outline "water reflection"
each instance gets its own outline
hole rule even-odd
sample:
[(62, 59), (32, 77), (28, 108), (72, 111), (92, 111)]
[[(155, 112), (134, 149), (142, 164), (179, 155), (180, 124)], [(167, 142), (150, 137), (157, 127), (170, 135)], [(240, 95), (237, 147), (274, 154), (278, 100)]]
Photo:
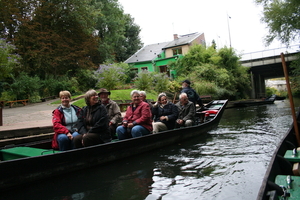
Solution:
[(270, 158), (282, 135), (287, 131), (292, 119), (288, 101), (276, 101), (274, 105), (264, 105), (256, 107), (229, 109), (225, 111), (218, 128), (200, 137), (134, 157), (123, 160), (106, 165), (76, 172), (26, 186), (0, 194), (0, 199), (42, 199), (61, 200), (68, 199), (73, 200), (90, 199), (121, 200), (125, 199), (136, 200), (144, 199), (148, 200), (199, 199), (212, 200), (239, 199), (250, 200), (255, 199)]

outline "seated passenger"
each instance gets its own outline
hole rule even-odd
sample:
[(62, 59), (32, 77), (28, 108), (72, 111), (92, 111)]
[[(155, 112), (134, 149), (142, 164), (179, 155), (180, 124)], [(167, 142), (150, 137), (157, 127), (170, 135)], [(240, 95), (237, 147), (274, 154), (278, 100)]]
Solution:
[(150, 134), (152, 130), (152, 117), (150, 108), (149, 104), (142, 101), (141, 101), (140, 97), (139, 92), (138, 90), (133, 90), (131, 93), (132, 103), (128, 107), (121, 126), (118, 126), (116, 131), (118, 136), (118, 139), (121, 140), (134, 137), (139, 137), (141, 136)]
[(141, 100), (149, 104), (151, 111), (153, 107), (153, 104), (152, 103), (147, 101), (146, 98), (146, 92), (144, 91), (139, 91)]
[(69, 91), (60, 91), (59, 96), (61, 101), (61, 105), (56, 108), (52, 113), (53, 119), (52, 117), (53, 128), (55, 132), (52, 142), (52, 148), (54, 149), (58, 149), (61, 151), (69, 150), (74, 148), (73, 139), (75, 136), (80, 135), (78, 134), (76, 125), (80, 111), (81, 110), (79, 107), (70, 104), (71, 99), (71, 95)]
[(179, 96), (179, 102), (175, 104), (178, 108), (179, 112), (178, 118), (176, 121), (176, 127), (186, 127), (194, 125), (195, 119), (195, 108), (194, 103), (188, 100), (188, 97), (186, 93), (181, 93)]
[(83, 107), (78, 118), (77, 128), (80, 134), (74, 138), (74, 143), (76, 148), (86, 147), (103, 143), (110, 142), (111, 138), (108, 128), (108, 119), (107, 112), (105, 108), (101, 103), (98, 98), (98, 93), (94, 90), (89, 90), (85, 95), (85, 101), (87, 106)]
[(154, 117), (153, 128), (153, 133), (158, 133), (158, 132), (167, 130), (172, 129), (175, 127), (175, 123), (178, 116), (178, 109), (175, 104), (171, 103), (172, 102), (167, 101), (167, 97), (165, 93), (161, 93), (158, 95), (158, 99), (153, 108), (152, 112)]
[(122, 120), (122, 117), (120, 109), (117, 103), (109, 98), (108, 97), (111, 93), (104, 88), (101, 88), (99, 93), (98, 94), (100, 98), (101, 102), (106, 108), (108, 116), (109, 122), (109, 130), (112, 138), (115, 139), (117, 138), (116, 133), (116, 129), (118, 125)]

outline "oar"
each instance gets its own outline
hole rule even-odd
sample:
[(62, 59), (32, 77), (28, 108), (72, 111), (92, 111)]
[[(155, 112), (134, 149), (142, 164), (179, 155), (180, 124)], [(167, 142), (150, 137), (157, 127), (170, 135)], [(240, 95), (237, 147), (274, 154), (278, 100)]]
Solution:
[(298, 146), (300, 146), (300, 138), (298, 126), (297, 121), (295, 110), (292, 94), (289, 80), (287, 68), (284, 55), (285, 54), (281, 53), (281, 57), (283, 69), (286, 81), (290, 103), (291, 110), (292, 112), (294, 128), (296, 135)]

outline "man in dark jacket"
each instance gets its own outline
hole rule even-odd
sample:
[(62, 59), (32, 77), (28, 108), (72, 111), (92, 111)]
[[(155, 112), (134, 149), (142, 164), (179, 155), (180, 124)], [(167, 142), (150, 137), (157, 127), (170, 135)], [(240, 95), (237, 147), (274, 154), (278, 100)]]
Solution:
[(200, 108), (203, 107), (203, 103), (200, 97), (193, 88), (190, 87), (191, 82), (188, 80), (184, 80), (182, 83), (182, 88), (181, 93), (186, 93), (188, 97), (189, 101), (193, 102), (196, 108), (196, 104), (198, 104)]

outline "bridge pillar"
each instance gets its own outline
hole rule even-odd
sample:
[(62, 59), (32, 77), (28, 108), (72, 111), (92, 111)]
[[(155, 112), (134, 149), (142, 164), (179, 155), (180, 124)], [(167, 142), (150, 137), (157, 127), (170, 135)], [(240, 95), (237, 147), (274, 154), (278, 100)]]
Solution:
[(254, 99), (255, 97), (255, 91), (254, 76), (252, 72), (251, 73), (250, 75), (251, 79), (251, 85), (252, 91), (251, 89), (251, 94), (250, 98)]
[(255, 98), (257, 99), (262, 98), (266, 96), (265, 79), (264, 77), (259, 74), (252, 74), (251, 72), (251, 83), (252, 89), (251, 94), (251, 98)]

